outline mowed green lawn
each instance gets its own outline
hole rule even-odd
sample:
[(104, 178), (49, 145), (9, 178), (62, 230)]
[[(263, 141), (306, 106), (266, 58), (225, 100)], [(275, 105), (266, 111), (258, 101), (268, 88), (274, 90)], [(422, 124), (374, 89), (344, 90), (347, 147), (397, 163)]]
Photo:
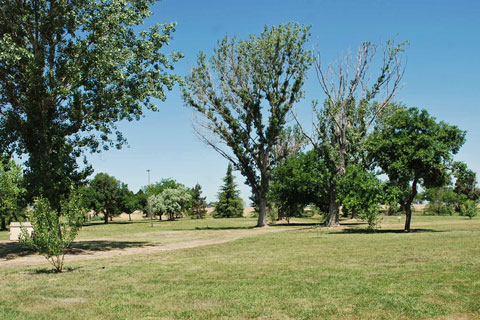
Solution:
[[(60, 274), (46, 273), (47, 266), (16, 267), (0, 265), (0, 319), (7, 319), (246, 319), (252, 318), (273, 319), (417, 319), (421, 318), (460, 319), (476, 319), (480, 317), (480, 218), (469, 220), (462, 217), (432, 217), (414, 216), (412, 227), (418, 231), (406, 234), (401, 231), (403, 222), (394, 217), (386, 218), (380, 230), (374, 233), (364, 232), (365, 225), (345, 221), (346, 230), (316, 228), (317, 220), (304, 219), (295, 221), (299, 225), (288, 227), (287, 231), (254, 236), (226, 243), (152, 254), (144, 254), (71, 262), (65, 265), (73, 270)], [(154, 229), (144, 222), (128, 224), (96, 225), (85, 227), (78, 238), (89, 239), (112, 239), (136, 241), (161, 243), (161, 234), (181, 234), (208, 233), (208, 237), (230, 230), (242, 229), (254, 225), (254, 219), (208, 220), (186, 220), (171, 222), (156, 222)]]

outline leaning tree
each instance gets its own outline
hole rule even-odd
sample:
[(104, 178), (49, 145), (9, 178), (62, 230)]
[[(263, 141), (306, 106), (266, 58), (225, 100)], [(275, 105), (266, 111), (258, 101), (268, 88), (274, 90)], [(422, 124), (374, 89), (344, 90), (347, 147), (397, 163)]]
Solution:
[(0, 153), (14, 154), (28, 154), (25, 179), (29, 195), (46, 197), (52, 206), (60, 212), (61, 199), (68, 194), (72, 183), (77, 183), (91, 173), (91, 168), (87, 165), (81, 170), (77, 163), (77, 158), (89, 151), (94, 152), (123, 145), (125, 140), (115, 123), (122, 120), (138, 120), (146, 108), (156, 110), (152, 97), (165, 101), (165, 89), (170, 89), (180, 78), (169, 73), (173, 63), (182, 56), (175, 52), (169, 57), (163, 53), (164, 46), (168, 44), (174, 29), (174, 24), (155, 25), (149, 29), (139, 32), (138, 26), (151, 14), (150, 7), (156, 0), (135, 0), (109, 1), (87, 0), (35, 0), (21, 1), (7, 0), (0, 2)]
[(304, 48), (309, 36), (308, 27), (302, 27), (297, 24), (287, 24), (266, 28), (259, 36), (251, 35), (248, 40), (239, 40), (226, 37), (220, 41), (212, 56), (209, 60), (203, 52), (199, 54), (197, 64), (186, 79), (186, 87), (184, 91), (184, 99), (186, 104), (194, 108), (199, 116), (197, 120), (196, 131), (202, 140), (230, 161), (242, 173), (251, 189), (260, 211), (257, 226), (266, 226), (267, 195), (271, 171), (275, 162), (273, 149), (285, 125), (287, 114), (302, 96), (302, 86), (306, 77), (306, 72), (312, 61), (312, 53)]

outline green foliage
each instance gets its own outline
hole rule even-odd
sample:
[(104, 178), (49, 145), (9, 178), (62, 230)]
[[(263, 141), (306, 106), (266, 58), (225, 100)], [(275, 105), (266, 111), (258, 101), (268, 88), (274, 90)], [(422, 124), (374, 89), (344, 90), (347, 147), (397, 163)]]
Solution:
[(455, 193), (453, 189), (449, 187), (440, 187), (438, 188), (429, 188), (425, 190), (423, 194), (423, 198), (429, 202), (428, 206), (427, 206), (425, 211), (428, 213), (432, 213), (438, 215), (453, 215), (455, 212), (455, 208), (458, 204), (460, 200), (459, 195)]
[(175, 24), (154, 25), (147, 30), (139, 31), (138, 27), (151, 13), (149, 8), (153, 0), (100, 1), (94, 0), (70, 1), (39, 0), (35, 1), (0, 1), (0, 153), (28, 154), (25, 176), (29, 198), (40, 196), (47, 198), (53, 208), (59, 208), (61, 199), (67, 195), (72, 184), (77, 184), (91, 173), (90, 165), (79, 169), (76, 159), (86, 152), (98, 152), (103, 149), (122, 146), (126, 140), (115, 124), (123, 120), (138, 120), (146, 109), (156, 110), (152, 97), (165, 101), (165, 89), (170, 90), (181, 78), (169, 74), (173, 68), (172, 63), (183, 56), (179, 53), (172, 53), (170, 57), (162, 53), (163, 48), (169, 43)]
[(301, 153), (294, 157), (290, 157), (273, 170), (272, 175), (272, 180), (269, 192), (269, 199), (278, 206), (279, 213), (287, 218), (299, 216), (303, 216), (303, 208), (307, 205), (314, 204), (324, 212), (328, 211), (329, 186), (331, 177), (323, 161), (318, 158), (318, 153), (312, 151), (305, 153)]
[(469, 217), (471, 219), (476, 216), (478, 215), (478, 201), (471, 200), (467, 200), (460, 205), (460, 215)]
[(398, 108), (391, 116), (383, 120), (370, 137), (368, 143), (371, 158), (388, 176), (390, 183), (396, 185), (401, 191), (398, 197), (401, 205), (405, 208), (407, 216), (405, 231), (410, 231), (411, 205), (417, 193), (417, 185), (421, 185), (427, 188), (445, 186), (449, 180), (448, 168), (451, 167), (453, 155), (457, 153), (465, 140), (465, 133), (454, 126), (449, 125), (443, 122), (436, 122), (434, 118), (430, 116), (426, 110), (419, 110), (415, 108)]
[(234, 177), (232, 173), (233, 169), (231, 164), (229, 162), (226, 175), (224, 179), (224, 184), (221, 188), (221, 191), (218, 195), (218, 201), (215, 205), (215, 209), (211, 215), (215, 218), (222, 218), (243, 217), (243, 200), (239, 197), (240, 192), (236, 189), (237, 187), (234, 181)]
[(88, 188), (83, 192), (86, 196), (84, 203), (86, 207), (104, 215), (104, 223), (107, 224), (109, 217), (120, 215), (123, 212), (130, 213), (134, 211), (137, 205), (133, 197), (133, 193), (129, 191), (127, 186), (108, 174), (104, 173), (98, 173), (90, 182)]
[(81, 200), (77, 194), (72, 194), (68, 200), (61, 203), (61, 213), (51, 207), (46, 199), (39, 198), (35, 200), (32, 211), (28, 212), (28, 217), (31, 222), (33, 227), (33, 231), (31, 235), (28, 234), (27, 230), (23, 229), (19, 240), (29, 248), (36, 251), (45, 257), (54, 267), (57, 272), (62, 272), (65, 252), (70, 245), (74, 240), (79, 230), (85, 221), (86, 214), (81, 204)]
[[(288, 112), (303, 96), (302, 87), (306, 78), (306, 72), (312, 62), (312, 53), (304, 48), (309, 38), (308, 28), (292, 23), (275, 27), (266, 27), (259, 36), (251, 35), (248, 40), (239, 40), (226, 37), (218, 43), (213, 55), (209, 60), (203, 52), (198, 55), (197, 65), (186, 79), (186, 87), (183, 93), (185, 102), (196, 110), (201, 118), (197, 132), (204, 141), (232, 163), (246, 179), (247, 184), (251, 187), (259, 208), (258, 226), (264, 226), (266, 222), (267, 194), (271, 171), (276, 164), (273, 149), (285, 125)], [(219, 142), (225, 144), (228, 148), (224, 150)]]
[(477, 186), (477, 181), (475, 172), (468, 168), (466, 164), (461, 162), (455, 162), (453, 166), (453, 175), (455, 178), (455, 182), (454, 191), (459, 195), (464, 195), (466, 199), (472, 200), (476, 200), (480, 199), (480, 190)]
[(196, 184), (194, 188), (190, 190), (192, 199), (191, 201), (189, 213), (192, 218), (202, 219), (205, 218), (206, 212), (207, 214), (206, 206), (207, 208), (206, 197), (201, 196), (202, 192), (200, 184)]
[(383, 193), (383, 186), (381, 182), (374, 174), (369, 172), (357, 165), (353, 166), (348, 166), (344, 177), (339, 182), (337, 191), (338, 191), (338, 201), (343, 204), (344, 208), (352, 212), (356, 212), (360, 218), (368, 222), (369, 229), (374, 229), (378, 223), (380, 213), (379, 204), (383, 202), (384, 198)]
[(167, 214), (170, 220), (174, 220), (178, 214), (185, 212), (188, 208), (192, 197), (190, 193), (186, 188), (182, 186), (178, 186), (177, 188), (169, 188), (165, 189), (159, 194), (155, 196), (150, 196), (148, 199), (154, 213), (163, 214)]
[(13, 218), (18, 220), (17, 211), (21, 210), (22, 202), (22, 198), (25, 193), (25, 189), (23, 186), (23, 181), (22, 168), (12, 160), (5, 163), (0, 159), (0, 217), (1, 223), (0, 230), (6, 230), (6, 224)]
[(169, 178), (166, 178), (161, 180), (161, 181), (151, 185), (144, 187), (144, 192), (149, 196), (153, 195), (157, 195), (161, 193), (166, 189), (175, 189), (181, 186), (184, 187), (184, 185), (179, 183), (173, 179)]

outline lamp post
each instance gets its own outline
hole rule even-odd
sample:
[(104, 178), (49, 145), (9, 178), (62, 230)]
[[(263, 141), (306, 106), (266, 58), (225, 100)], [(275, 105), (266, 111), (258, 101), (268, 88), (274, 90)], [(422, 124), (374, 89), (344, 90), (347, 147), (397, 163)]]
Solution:
[[(149, 196), (148, 198), (147, 196), (147, 204), (150, 218), (151, 222), (151, 227), (153, 227), (153, 216), (152, 212), (151, 201), (148, 200)], [(148, 178), (148, 182), (147, 189), (150, 185), (150, 169), (147, 169)], [(148, 192), (147, 195), (148, 196)]]

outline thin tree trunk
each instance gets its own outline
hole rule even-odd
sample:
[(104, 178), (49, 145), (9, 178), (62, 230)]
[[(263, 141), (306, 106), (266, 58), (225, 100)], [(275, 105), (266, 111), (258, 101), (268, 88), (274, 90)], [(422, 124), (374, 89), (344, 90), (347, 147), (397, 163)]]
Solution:
[(105, 210), (104, 215), (104, 224), (108, 224), (108, 217), (109, 217), (107, 212)]
[(6, 221), (5, 217), (2, 216), (1, 219), (1, 225), (0, 230), (6, 230)]
[(418, 180), (417, 178), (414, 178), (413, 183), (412, 181), (411, 193), (405, 205), (406, 218), (404, 230), (405, 232), (409, 232), (411, 231), (410, 227), (411, 223), (412, 212), (411, 207), (414, 199), (417, 193), (417, 188), (416, 188)]
[(358, 217), (358, 212), (356, 210), (352, 210), (351, 219), (357, 219)]

